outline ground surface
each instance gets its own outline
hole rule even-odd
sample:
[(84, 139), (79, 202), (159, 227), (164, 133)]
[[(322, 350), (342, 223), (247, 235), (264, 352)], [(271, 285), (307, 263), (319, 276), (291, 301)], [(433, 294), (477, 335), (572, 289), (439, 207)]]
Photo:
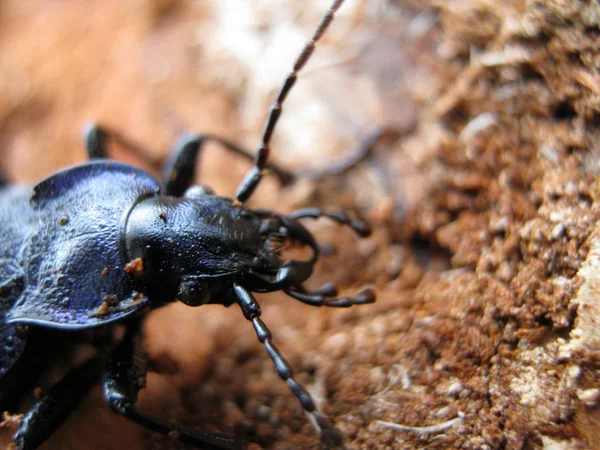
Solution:
[[(600, 291), (599, 166), (600, 82), (600, 6), (592, 0), (471, 1), (353, 1), (344, 6), (288, 102), (273, 143), (273, 158), (289, 167), (320, 167), (340, 156), (376, 126), (393, 127), (401, 136), (393, 143), (383, 142), (370, 160), (356, 171), (318, 183), (304, 181), (284, 190), (268, 179), (251, 203), (284, 211), (308, 205), (345, 209), (372, 222), (375, 232), (365, 241), (326, 222), (312, 224), (319, 239), (336, 247), (338, 253), (322, 260), (313, 284), (334, 280), (350, 294), (366, 283), (377, 286), (379, 303), (343, 311), (314, 310), (277, 293), (261, 297), (265, 320), (298, 376), (345, 435), (349, 449), (396, 448), (593, 448), (598, 441), (600, 388)], [(1, 2), (0, 7), (0, 144), (3, 170), (17, 181), (32, 183), (59, 168), (85, 160), (78, 130), (90, 119), (117, 129), (144, 147), (152, 160), (161, 161), (178, 134), (191, 130), (221, 134), (254, 149), (272, 97), (328, 2), (278, 2), (139, 0), (131, 2)], [(195, 309), (177, 304), (154, 313), (147, 322), (147, 349), (160, 372), (151, 374), (140, 401), (142, 408), (167, 418), (248, 439), (257, 448), (297, 449), (319, 448), (315, 434), (237, 309), (208, 306)], [(182, 448), (166, 439), (154, 436), (110, 413), (95, 390), (43, 449)], [(202, 181), (231, 196), (248, 166), (212, 148), (203, 160)], [(152, 166), (115, 147), (114, 156), (152, 170)]]

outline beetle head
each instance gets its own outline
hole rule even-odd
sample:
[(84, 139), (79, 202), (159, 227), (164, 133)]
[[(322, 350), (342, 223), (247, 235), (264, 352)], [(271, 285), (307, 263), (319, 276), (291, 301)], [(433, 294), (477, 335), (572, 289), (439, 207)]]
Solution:
[[(318, 257), (318, 247), (311, 233), (296, 220), (267, 210), (252, 210), (236, 204), (230, 199), (193, 190), (182, 198), (158, 196), (141, 200), (129, 213), (124, 234), (126, 260), (139, 263), (131, 271), (134, 276), (164, 300), (175, 297), (190, 305), (198, 305), (213, 301), (221, 301), (219, 292), (235, 281), (242, 283), (251, 291), (266, 292), (283, 289), (302, 283), (312, 274), (313, 267)], [(312, 250), (312, 256), (305, 260), (285, 259), (281, 256), (284, 248), (292, 244), (307, 246)]]

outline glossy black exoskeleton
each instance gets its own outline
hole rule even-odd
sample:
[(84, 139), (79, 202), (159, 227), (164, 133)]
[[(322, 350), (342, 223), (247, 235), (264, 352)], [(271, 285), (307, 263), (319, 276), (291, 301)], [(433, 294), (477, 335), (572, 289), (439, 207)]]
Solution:
[[(261, 310), (251, 292), (282, 291), (309, 305), (343, 307), (375, 301), (374, 292), (368, 289), (351, 298), (335, 298), (336, 290), (331, 284), (312, 292), (302, 285), (310, 277), (320, 249), (311, 233), (300, 223), (300, 219), (326, 217), (352, 228), (361, 236), (369, 235), (369, 226), (342, 213), (327, 213), (311, 207), (286, 215), (267, 210), (253, 210), (244, 206), (268, 169), (288, 184), (295, 176), (268, 163), (269, 143), (286, 96), (342, 1), (335, 0), (287, 77), (271, 109), (257, 157), (216, 136), (189, 136), (180, 142), (165, 165), (162, 184), (141, 169), (106, 159), (106, 139), (119, 136), (95, 125), (86, 130), (87, 150), (92, 161), (56, 173), (32, 188), (2, 183), (0, 198), (0, 409), (13, 412), (20, 398), (35, 388), (39, 374), (51, 365), (56, 354), (71, 341), (87, 339), (97, 347), (97, 355), (68, 373), (27, 410), (15, 435), (16, 449), (35, 449), (67, 418), (92, 385), (101, 379), (105, 399), (114, 411), (153, 431), (167, 435), (186, 443), (206, 449), (231, 449), (244, 447), (238, 440), (162, 420), (137, 410), (135, 404), (146, 367), (139, 340), (140, 322), (147, 311), (177, 299), (191, 306), (213, 303), (239, 305), (245, 318), (250, 321), (279, 373), (314, 422), (325, 444), (341, 446), (342, 438), (330, 421), (318, 411), (309, 393), (293, 379), (292, 369), (272, 342), (271, 333), (260, 317)], [(195, 164), (204, 142), (214, 140), (223, 147), (255, 162), (233, 199), (214, 195), (210, 189), (193, 184)], [(282, 250), (289, 242), (310, 247), (312, 255), (306, 260), (283, 259)], [(331, 170), (336, 173), (355, 164), (375, 142), (376, 135), (345, 163)], [(112, 331), (117, 323), (125, 328), (125, 334), (115, 342)]]

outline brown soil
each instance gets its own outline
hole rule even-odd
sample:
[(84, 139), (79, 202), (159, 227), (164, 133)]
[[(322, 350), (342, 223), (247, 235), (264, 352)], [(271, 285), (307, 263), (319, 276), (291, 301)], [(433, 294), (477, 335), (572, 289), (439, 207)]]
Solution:
[[(348, 449), (453, 448), (478, 449), (595, 448), (600, 437), (600, 235), (599, 134), (600, 114), (600, 5), (592, 0), (416, 1), (351, 2), (344, 6), (289, 99), (273, 142), (273, 159), (291, 168), (321, 167), (344, 154), (369, 131), (382, 125), (397, 130), (399, 139), (382, 143), (366, 164), (349, 173), (316, 183), (304, 181), (284, 190), (268, 178), (250, 203), (286, 212), (307, 205), (346, 210), (370, 220), (374, 235), (365, 241), (325, 221), (310, 224), (320, 240), (336, 247), (337, 253), (321, 260), (313, 285), (334, 280), (349, 295), (368, 283), (378, 287), (378, 303), (339, 311), (310, 308), (277, 293), (258, 297), (277, 344), (318, 402), (346, 437)], [(161, 161), (178, 135), (189, 130), (218, 134), (255, 148), (272, 97), (328, 2), (240, 1), (24, 2), (16, 0), (0, 3), (0, 144), (3, 170), (16, 181), (32, 183), (58, 169), (86, 159), (79, 132), (85, 121), (94, 120), (118, 130), (145, 148), (150, 161)], [(318, 449), (317, 436), (236, 307), (174, 305), (154, 312), (146, 322), (147, 348), (156, 369), (141, 396), (139, 406), (162, 417), (253, 441), (253, 448)], [(42, 448), (47, 449), (134, 449), (183, 448), (167, 438), (153, 435), (108, 411), (97, 389)], [(231, 196), (248, 166), (211, 147), (202, 161), (201, 179), (222, 194)], [(152, 169), (152, 165), (115, 146), (114, 157)]]

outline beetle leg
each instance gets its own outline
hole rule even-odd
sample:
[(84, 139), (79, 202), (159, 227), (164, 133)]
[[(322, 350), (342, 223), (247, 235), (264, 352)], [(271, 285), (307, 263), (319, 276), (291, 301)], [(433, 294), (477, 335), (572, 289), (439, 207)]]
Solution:
[(141, 347), (141, 337), (137, 326), (129, 328), (123, 340), (115, 350), (110, 359), (102, 381), (104, 396), (110, 407), (117, 413), (152, 431), (165, 435), (189, 445), (200, 447), (207, 450), (239, 450), (244, 448), (242, 443), (237, 440), (214, 433), (203, 432), (192, 427), (172, 423), (139, 411), (135, 406), (139, 389), (143, 386), (147, 367), (145, 355)]
[(319, 412), (313, 399), (306, 389), (296, 382), (293, 377), (293, 371), (291, 367), (281, 354), (277, 347), (272, 343), (272, 334), (264, 322), (260, 319), (261, 311), (259, 304), (253, 296), (244, 288), (234, 283), (233, 290), (237, 302), (242, 310), (245, 318), (252, 323), (258, 338), (263, 345), (274, 364), (277, 374), (285, 381), (289, 388), (299, 401), (301, 405), (307, 413), (320, 432), (322, 443), (329, 447), (340, 447), (343, 443), (343, 437), (326, 416)]
[[(196, 163), (199, 158), (203, 145), (207, 142), (213, 142), (218, 144), (227, 150), (249, 161), (253, 161), (254, 155), (248, 151), (229, 141), (214, 135), (204, 135), (192, 134), (182, 136), (173, 149), (168, 159), (162, 169), (162, 175), (164, 190), (167, 195), (178, 196), (182, 196), (187, 188), (192, 185), (195, 178), (196, 170)], [(268, 167), (279, 179), (284, 186), (294, 181), (295, 177), (292, 173), (274, 164), (269, 164)]]
[(19, 428), (14, 437), (17, 450), (28, 450), (37, 448), (43, 442), (60, 426), (98, 379), (105, 362), (105, 357), (97, 356), (81, 366), (73, 370), (46, 394), (36, 401), (23, 418)]
[(89, 159), (108, 158), (107, 149), (107, 141), (109, 137), (108, 131), (98, 125), (91, 123), (93, 124), (86, 125), (83, 131), (83, 136)]
[(121, 134), (115, 131), (99, 125), (95, 123), (90, 123), (84, 127), (83, 136), (89, 159), (98, 159), (109, 158), (108, 151), (108, 143), (111, 139), (115, 141), (119, 144), (151, 166), (155, 168), (160, 167), (160, 162), (153, 158), (140, 146)]

